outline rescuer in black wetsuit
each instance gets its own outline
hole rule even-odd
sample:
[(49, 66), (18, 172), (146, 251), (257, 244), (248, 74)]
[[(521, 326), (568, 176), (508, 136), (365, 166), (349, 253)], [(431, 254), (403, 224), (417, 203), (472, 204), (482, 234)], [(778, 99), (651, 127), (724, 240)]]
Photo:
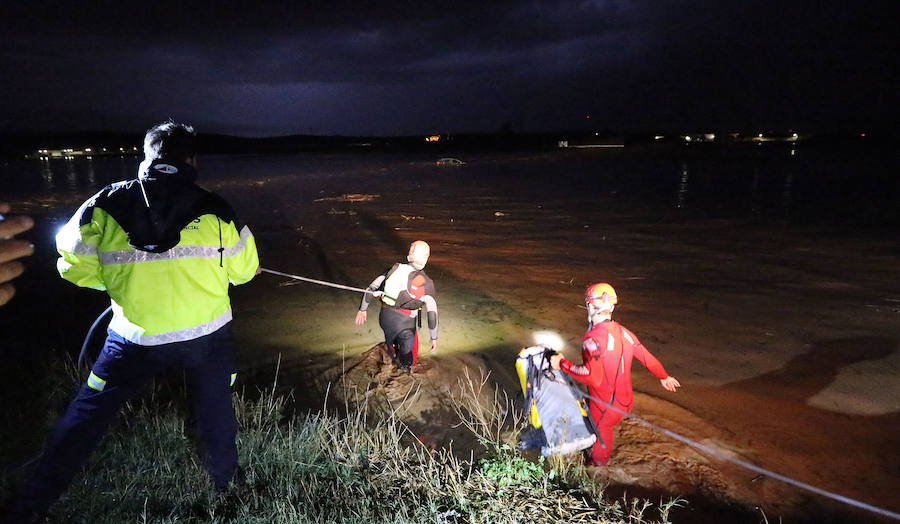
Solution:
[(409, 246), (408, 263), (395, 263), (388, 272), (375, 278), (369, 286), (362, 299), (355, 321), (356, 325), (362, 325), (367, 319), (367, 308), (376, 291), (381, 290), (382, 307), (379, 317), (379, 323), (384, 333), (388, 349), (393, 352), (401, 367), (408, 369), (417, 362), (418, 350), (418, 339), (416, 331), (416, 323), (420, 308), (425, 307), (431, 340), (431, 353), (437, 349), (437, 305), (434, 297), (435, 291), (433, 281), (422, 271), (430, 255), (430, 248), (425, 241), (415, 241)]

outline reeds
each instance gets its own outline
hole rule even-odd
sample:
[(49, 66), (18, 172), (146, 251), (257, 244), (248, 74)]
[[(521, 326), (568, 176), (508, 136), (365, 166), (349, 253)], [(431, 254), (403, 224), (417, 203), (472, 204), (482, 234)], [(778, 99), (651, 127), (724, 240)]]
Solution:
[(668, 522), (668, 512), (678, 501), (655, 505), (639, 500), (603, 500), (602, 490), (585, 475), (579, 460), (527, 461), (510, 445), (523, 418), (507, 399), (494, 396), (485, 401), (487, 377), (474, 381), (466, 374), (451, 401), (462, 422), (485, 446), (484, 459), (456, 457), (450, 448), (431, 450), (417, 441), (397, 415), (398, 407), (375, 415), (367, 403), (351, 405), (340, 415), (324, 411), (290, 416), (285, 409), (287, 398), (268, 389), (255, 398), (236, 394), (241, 472), (225, 496), (213, 491), (182, 418), (171, 405), (145, 402), (127, 409), (120, 427), (110, 433), (87, 469), (51, 511), (49, 522), (73, 522), (408, 523), (436, 522), (440, 523), (585, 522), (614, 523)]

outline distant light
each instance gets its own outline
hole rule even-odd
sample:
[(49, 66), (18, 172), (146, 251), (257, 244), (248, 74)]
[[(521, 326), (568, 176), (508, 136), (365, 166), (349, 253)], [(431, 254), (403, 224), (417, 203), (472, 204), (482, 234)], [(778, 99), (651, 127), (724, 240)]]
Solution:
[(865, 137), (866, 135), (866, 133), (864, 132), (862, 133), (860, 133), (860, 137)]
[(440, 135), (430, 135), (432, 136), (425, 137), (425, 141), (428, 142), (438, 142), (440, 139)]
[(684, 136), (684, 140), (687, 142), (689, 142), (693, 139), (689, 136)]
[(533, 336), (535, 344), (545, 346), (560, 351), (565, 347), (565, 343), (561, 337), (556, 333), (552, 331), (539, 331), (533, 333)]
[(135, 147), (131, 148), (135, 151), (137, 151), (137, 147)]
[(704, 135), (704, 138), (709, 141), (714, 141), (715, 139), (715, 134), (713, 133), (708, 133)]
[(663, 140), (661, 139), (666, 138), (662, 135), (655, 135), (654, 138), (656, 140)]
[(759, 133), (758, 136), (759, 138), (763, 138), (764, 134), (763, 136), (763, 133)]
[(796, 151), (795, 149), (791, 149), (790, 154), (790, 156), (794, 156), (796, 155)]
[(595, 132), (595, 136), (599, 136), (599, 132)]
[(590, 119), (591, 117), (591, 115), (586, 115), (586, 119)]
[(85, 148), (84, 151), (87, 152), (92, 152), (92, 149), (90, 148)]
[(792, 136), (794, 138), (798, 138), (798, 134), (797, 133), (793, 133)]
[(119, 150), (120, 152), (124, 151), (124, 148), (120, 147)]

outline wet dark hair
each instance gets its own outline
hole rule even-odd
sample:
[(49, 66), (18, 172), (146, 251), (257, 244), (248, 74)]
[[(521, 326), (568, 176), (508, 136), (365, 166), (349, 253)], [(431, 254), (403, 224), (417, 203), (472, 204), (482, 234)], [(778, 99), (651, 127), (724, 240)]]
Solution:
[(195, 155), (197, 147), (197, 136), (194, 127), (170, 120), (153, 126), (145, 135), (143, 148), (146, 161), (163, 160), (173, 162), (180, 162)]

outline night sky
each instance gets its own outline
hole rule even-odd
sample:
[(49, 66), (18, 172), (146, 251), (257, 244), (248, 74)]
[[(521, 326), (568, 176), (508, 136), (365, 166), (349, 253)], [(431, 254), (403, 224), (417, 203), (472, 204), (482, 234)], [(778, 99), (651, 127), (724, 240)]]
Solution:
[(897, 18), (889, 13), (898, 2), (689, 1), (635, 1), (297, 2), (298, 6), (247, 8), (255, 2), (217, 2), (169, 1), (80, 3), (4, 1), (0, 50), (0, 132), (100, 130), (139, 132), (168, 117), (195, 124), (200, 131), (253, 136), (297, 134), (390, 135), (460, 132), (494, 132), (505, 124), (520, 132), (591, 128), (628, 132), (781, 129), (809, 130), (887, 126), (900, 121)]

